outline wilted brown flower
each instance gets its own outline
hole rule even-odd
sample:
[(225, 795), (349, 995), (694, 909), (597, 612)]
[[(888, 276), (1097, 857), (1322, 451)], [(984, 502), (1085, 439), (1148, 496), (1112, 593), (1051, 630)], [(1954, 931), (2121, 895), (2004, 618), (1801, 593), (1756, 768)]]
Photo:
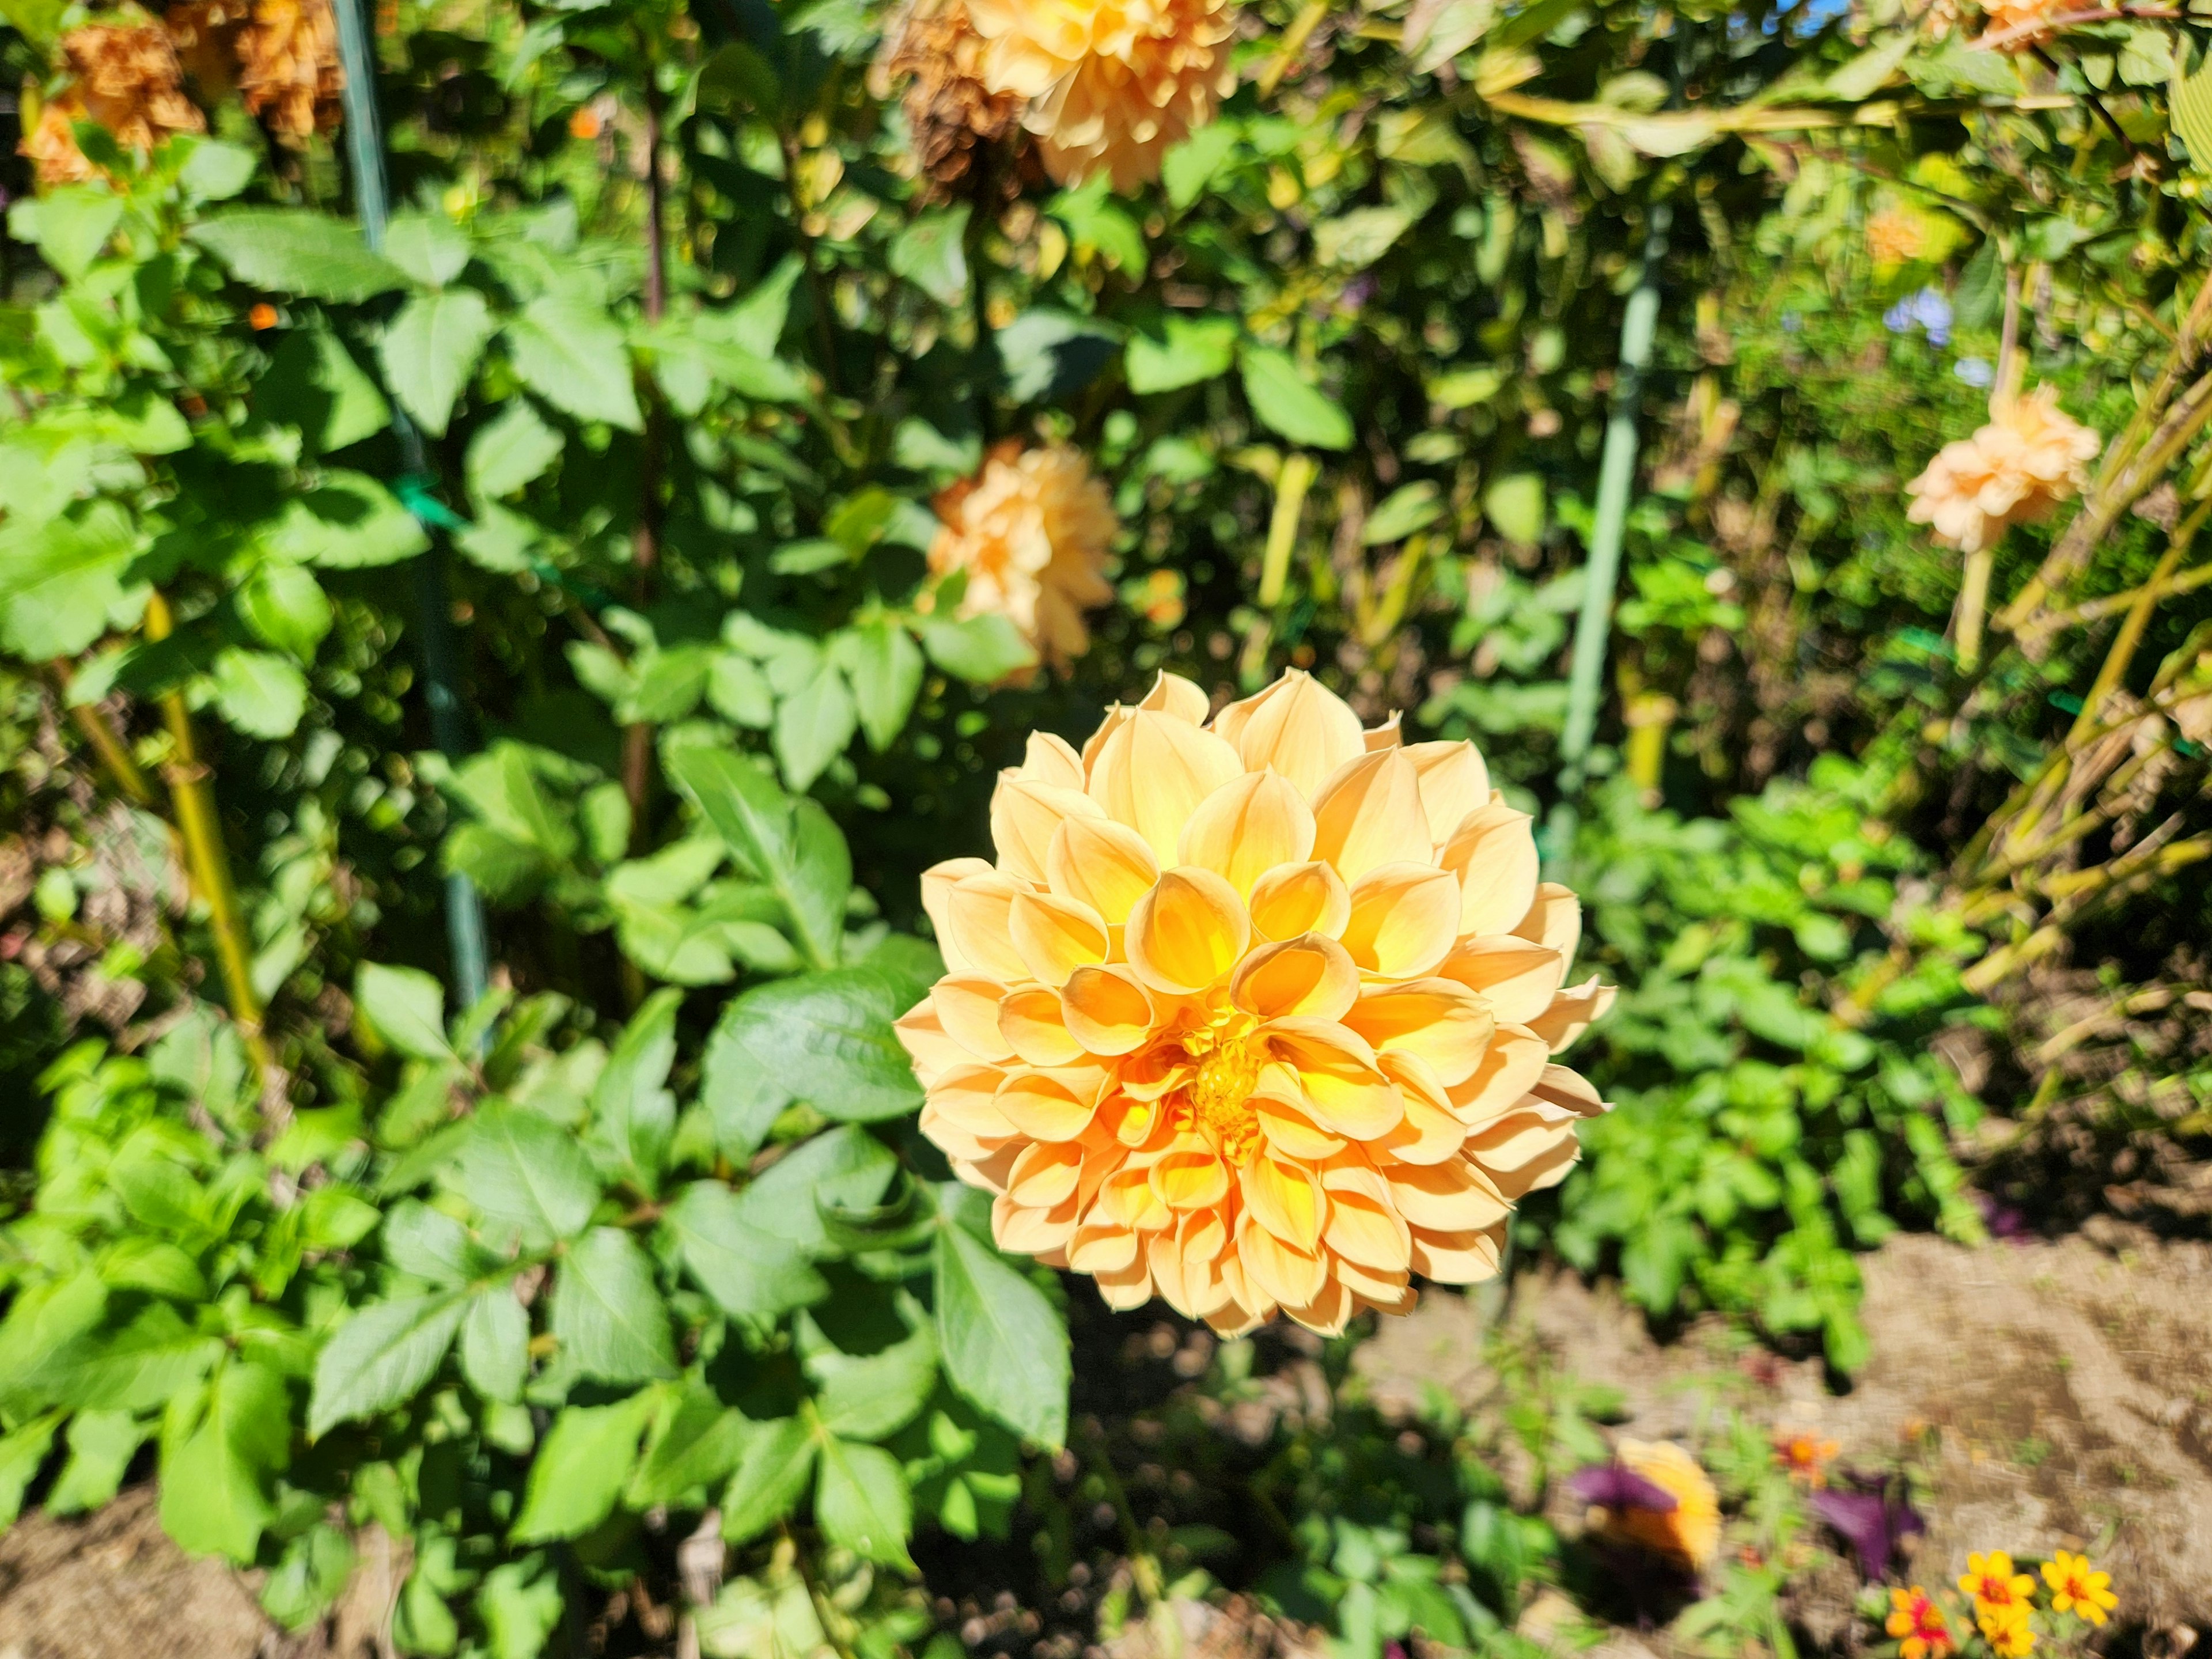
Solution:
[(1929, 524), (1936, 538), (1971, 554), (1990, 546), (2010, 525), (2039, 521), (2087, 484), (2087, 465), (2102, 451), (2102, 438), (2057, 408), (2055, 388), (2045, 386), (2027, 395), (2000, 399), (1992, 405), (1990, 421), (1968, 438), (1948, 443), (1905, 489), (1914, 498), (1906, 515), (1911, 522)]
[(963, 570), (968, 579), (960, 609), (963, 617), (994, 611), (1005, 615), (1051, 664), (1064, 665), (1088, 648), (1089, 636), (1083, 613), (1114, 597), (1102, 571), (1118, 523), (1107, 491), (1079, 451), (1064, 444), (1025, 449), (1016, 440), (995, 447), (979, 475), (941, 493), (934, 504), (944, 526), (928, 556), (931, 568), (941, 574)]
[(987, 43), (972, 25), (964, 0), (918, 0), (887, 30), (877, 76), (885, 90), (900, 78), (908, 79), (902, 100), (920, 171), (942, 188), (968, 177), (978, 148), (1002, 142), (1018, 129), (1025, 108), (1024, 100), (1011, 92), (993, 92), (981, 77)]
[(994, 92), (1012, 94), (1028, 100), (1024, 125), (1038, 139), (1045, 166), (1055, 181), (1073, 186), (1103, 169), (1119, 191), (1157, 177), (1165, 151), (1211, 118), (1218, 100), (1235, 88), (1230, 45), (1237, 16), (1230, 0), (967, 0), (973, 26), (990, 44), (983, 62), (983, 81)]
[(72, 128), (74, 122), (88, 118), (103, 127), (124, 147), (148, 153), (173, 133), (205, 131), (205, 117), (182, 91), (182, 71), (176, 54), (162, 31), (150, 27), (89, 25), (67, 32), (59, 43), (72, 77), (66, 88), (46, 103), (34, 126), (20, 143), (18, 151), (34, 161), (42, 185), (77, 182), (94, 177), (97, 170), (78, 149)]
[(240, 88), (247, 108), (282, 137), (295, 140), (337, 128), (344, 81), (335, 16), (330, 0), (254, 0), (250, 20), (239, 35)]
[(179, 0), (164, 13), (163, 26), (186, 75), (209, 97), (227, 94), (235, 84), (237, 71), (237, 40), (250, 12), (246, 0)]
[(1991, 36), (2008, 36), (2002, 44), (2003, 50), (2027, 51), (2050, 33), (2046, 21), (2065, 9), (2051, 0), (1977, 0), (1986, 21), (1985, 39)]

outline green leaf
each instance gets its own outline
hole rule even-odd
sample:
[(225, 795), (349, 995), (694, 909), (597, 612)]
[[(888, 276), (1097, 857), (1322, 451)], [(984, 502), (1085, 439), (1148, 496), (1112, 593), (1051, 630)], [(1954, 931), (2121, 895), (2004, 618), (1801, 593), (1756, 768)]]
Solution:
[(1887, 38), (1875, 44), (1828, 76), (1821, 89), (1826, 96), (1842, 101), (1856, 102), (1866, 99), (1886, 85), (1923, 40), (1917, 29), (1904, 27)]
[(688, 1184), (665, 1211), (664, 1221), (678, 1243), (687, 1271), (721, 1310), (733, 1316), (768, 1320), (811, 1304), (827, 1293), (827, 1285), (809, 1263), (801, 1242), (784, 1232), (756, 1226), (745, 1218), (750, 1212), (726, 1186), (714, 1181)]
[(317, 487), (291, 499), (276, 519), (261, 531), (261, 537), (273, 552), (293, 562), (335, 568), (367, 568), (390, 564), (422, 552), (428, 544), (419, 523), (379, 482), (363, 473), (334, 469), (323, 471)]
[(565, 1407), (555, 1419), (532, 1460), (523, 1506), (509, 1536), (514, 1543), (530, 1543), (576, 1537), (598, 1526), (611, 1512), (635, 1462), (640, 1439), (654, 1411), (657, 1395), (648, 1389), (606, 1407)]
[(1126, 353), (1125, 369), (1131, 391), (1141, 394), (1157, 393), (1210, 380), (1229, 372), (1242, 330), (1235, 319), (1212, 315), (1194, 318), (1170, 315), (1162, 321), (1160, 338), (1140, 333), (1131, 339)]
[(1038, 664), (1037, 653), (1006, 617), (993, 611), (959, 621), (924, 623), (921, 641), (930, 659), (947, 672), (979, 685), (992, 685)]
[(750, 757), (717, 746), (688, 744), (672, 749), (665, 763), (674, 781), (752, 874), (773, 890), (791, 918), (795, 941), (810, 963), (823, 969), (836, 963), (841, 957), (845, 907), (850, 887), (850, 857), (841, 835), (817, 805), (793, 803)]
[(831, 655), (850, 679), (860, 724), (871, 748), (879, 753), (888, 750), (902, 731), (919, 691), (924, 670), (923, 654), (906, 629), (887, 617), (877, 617), (839, 634), (831, 641)]
[(565, 1604), (558, 1572), (549, 1570), (542, 1556), (534, 1555), (522, 1561), (506, 1563), (489, 1571), (474, 1599), (475, 1608), (489, 1638), (488, 1659), (538, 1659), (562, 1619)]
[(259, 162), (255, 151), (243, 145), (203, 137), (186, 137), (170, 140), (172, 145), (187, 143), (191, 147), (178, 173), (178, 184), (188, 198), (199, 203), (227, 200), (242, 192), (252, 181)]
[(270, 1477), (289, 1462), (292, 1417), (283, 1377), (261, 1364), (233, 1360), (222, 1367), (211, 1381), (203, 1415), (181, 1437), (166, 1432), (161, 1461), (160, 1513), (165, 1530), (188, 1553), (223, 1554), (241, 1564), (252, 1561), (261, 1534), (275, 1513), (268, 1492)]
[(824, 1426), (836, 1434), (857, 1440), (884, 1439), (916, 1417), (934, 1386), (938, 1364), (937, 1344), (932, 1328), (923, 1324), (903, 1340), (872, 1353), (854, 1356), (829, 1346), (807, 1356), (806, 1369), (817, 1386), (817, 1407)]
[(31, 1419), (0, 1437), (0, 1531), (12, 1526), (20, 1514), (25, 1494), (44, 1465), (61, 1417), (56, 1413)]
[(633, 1238), (618, 1228), (599, 1226), (574, 1243), (558, 1270), (553, 1297), (550, 1328), (564, 1355), (586, 1375), (612, 1382), (646, 1381), (673, 1376), (676, 1365), (667, 1310), (655, 1285), (653, 1264)]
[(31, 528), (0, 522), (0, 647), (26, 660), (40, 662), (78, 654), (107, 630), (125, 600), (124, 574), (140, 549), (137, 526), (115, 501), (100, 499)]
[[(115, 1496), (133, 1456), (149, 1431), (132, 1413), (112, 1410), (79, 1412), (70, 1419), (68, 1433), (69, 1459), (44, 1502), (50, 1513), (66, 1515), (101, 1508)], [(0, 1441), (0, 1527), (12, 1519), (6, 1472), (9, 1457), (6, 1443)]]
[(587, 1224), (599, 1198), (599, 1184), (588, 1158), (572, 1134), (538, 1112), (496, 1103), (477, 1111), (453, 1158), (451, 1184), (489, 1220), (518, 1229), (526, 1244), (542, 1247), (576, 1235)]
[(1537, 474), (1523, 472), (1508, 475), (1494, 480), (1484, 492), (1483, 510), (1492, 526), (1509, 541), (1522, 545), (1532, 545), (1542, 538), (1547, 522), (1547, 499), (1543, 481)]
[(338, 302), (356, 302), (406, 285), (406, 275), (395, 264), (369, 250), (356, 228), (327, 216), (295, 208), (248, 208), (231, 210), (191, 226), (187, 235), (210, 251), (246, 283), (276, 291)]
[(270, 421), (298, 429), (309, 449), (319, 455), (342, 449), (385, 429), (391, 422), (390, 407), (373, 380), (361, 368), (335, 332), (321, 326), (289, 330), (273, 354), (267, 369), (252, 388), (254, 411)]
[(939, 1230), (935, 1248), (935, 1317), (943, 1364), (952, 1385), (974, 1403), (1039, 1445), (1056, 1449), (1064, 1443), (1071, 1370), (1069, 1337), (1064, 1323), (1039, 1290), (967, 1227), (949, 1221)]
[(15, 225), (19, 234), (26, 228), (47, 263), (66, 279), (79, 279), (105, 250), (120, 223), (126, 204), (124, 198), (105, 185), (80, 184), (61, 186), (36, 199), (33, 211)]
[(708, 1389), (690, 1384), (665, 1401), (624, 1498), (629, 1507), (642, 1510), (661, 1504), (675, 1504), (695, 1489), (720, 1483), (735, 1469), (757, 1426), (734, 1408), (726, 1407)]
[(2201, 175), (2212, 176), (2212, 57), (2209, 57), (2195, 73), (2185, 76), (2181, 72), (2186, 58), (2176, 54), (2169, 90), (2169, 106), (2172, 128), (2186, 146), (2191, 168)]
[(167, 1303), (154, 1303), (141, 1309), (123, 1326), (99, 1325), (74, 1335), (32, 1363), (8, 1389), (9, 1400), (24, 1399), (34, 1405), (61, 1402), (80, 1410), (113, 1409), (143, 1411), (167, 1407), (173, 1397), (194, 1387), (223, 1351), (221, 1340), (191, 1329)]
[(479, 500), (494, 500), (509, 496), (540, 477), (561, 454), (566, 442), (562, 434), (543, 419), (527, 397), (517, 395), (507, 402), (498, 416), (478, 428), (470, 441), (465, 465), (471, 496)]
[(741, 1457), (721, 1503), (723, 1537), (738, 1544), (755, 1537), (787, 1515), (803, 1492), (813, 1467), (817, 1447), (816, 1437), (803, 1420), (792, 1416), (757, 1424), (746, 1436)]
[(1400, 487), (1377, 506), (1361, 528), (1361, 544), (1372, 547), (1397, 542), (1437, 521), (1446, 510), (1437, 485), (1430, 480), (1419, 480)]
[(508, 1403), (519, 1400), (528, 1376), (529, 1316), (508, 1284), (501, 1283), (483, 1289), (471, 1298), (461, 1331), (461, 1364), (463, 1374), (475, 1390), (488, 1400)]
[(247, 628), (263, 642), (305, 661), (311, 661), (334, 620), (331, 605), (313, 573), (301, 566), (265, 560), (257, 565), (236, 592), (234, 603)]
[(1243, 385), (1254, 415), (1265, 426), (1296, 443), (1334, 450), (1350, 449), (1354, 437), (1351, 419), (1340, 405), (1310, 385), (1287, 353), (1248, 343), (1243, 349), (1241, 362)]
[(436, 1372), (461, 1325), (466, 1306), (465, 1297), (453, 1291), (367, 1304), (337, 1329), (317, 1356), (307, 1422), (309, 1437), (317, 1439), (339, 1423), (369, 1417), (399, 1406), (413, 1397)]
[(902, 1115), (918, 1109), (922, 1096), (909, 1060), (891, 1025), (911, 1006), (910, 988), (901, 977), (872, 967), (862, 966), (806, 975), (755, 987), (730, 1003), (718, 1024), (715, 1041), (740, 1048), (758, 1069), (760, 1085), (793, 1100), (805, 1100), (832, 1120), (863, 1123)]
[(441, 214), (407, 210), (392, 216), (386, 228), (382, 252), (417, 283), (428, 288), (442, 288), (458, 276), (468, 263), (471, 249), (466, 234)]
[(496, 327), (483, 296), (469, 288), (415, 294), (386, 328), (379, 345), (380, 360), (392, 395), (430, 437), (441, 437), (446, 433), (454, 404), (470, 382), (484, 347)]
[[(620, 1169), (648, 1196), (657, 1194), (676, 1118), (675, 1097), (665, 1085), (676, 1054), (675, 1020), (683, 999), (680, 991), (664, 990), (655, 994), (641, 1006), (616, 1043), (592, 1091), (593, 1127), (606, 1140)], [(718, 862), (720, 848), (712, 849)]]
[(425, 1060), (452, 1060), (454, 1056), (445, 1030), (443, 988), (434, 977), (421, 969), (363, 963), (356, 975), (355, 1009), (382, 1041), (410, 1058)]
[(1237, 123), (1222, 118), (1200, 126), (1165, 154), (1161, 176), (1171, 205), (1180, 212), (1196, 201), (1234, 149), (1241, 135)]
[(1315, 230), (1315, 257), (1323, 264), (1356, 270), (1372, 265), (1413, 225), (1413, 215), (1398, 207), (1372, 207), (1355, 210), (1318, 224)]
[(271, 653), (231, 647), (217, 653), (209, 678), (217, 708), (228, 725), (249, 736), (276, 741), (291, 736), (305, 711), (307, 684), (300, 669), (289, 659)]
[(548, 403), (581, 421), (606, 422), (634, 432), (642, 429), (627, 343), (620, 328), (599, 307), (570, 297), (548, 294), (532, 301), (507, 328), (507, 356), (522, 380)]
[(826, 1539), (876, 1563), (912, 1570), (905, 1543), (912, 1527), (911, 1498), (898, 1460), (878, 1446), (856, 1444), (832, 1437), (823, 1440), (814, 1516)]
[(787, 787), (794, 792), (804, 792), (849, 742), (855, 728), (857, 712), (843, 675), (824, 659), (811, 679), (796, 692), (778, 701), (771, 739)]
[(963, 203), (945, 210), (922, 215), (906, 224), (892, 240), (887, 254), (890, 268), (945, 306), (957, 305), (967, 291), (969, 275), (963, 241), (971, 210)]
[(864, 1210), (877, 1204), (899, 1167), (895, 1155), (884, 1144), (856, 1127), (846, 1126), (817, 1136), (787, 1153), (753, 1181), (739, 1197), (738, 1219), (757, 1231), (773, 1233), (811, 1255), (826, 1251), (829, 1243), (823, 1210)]

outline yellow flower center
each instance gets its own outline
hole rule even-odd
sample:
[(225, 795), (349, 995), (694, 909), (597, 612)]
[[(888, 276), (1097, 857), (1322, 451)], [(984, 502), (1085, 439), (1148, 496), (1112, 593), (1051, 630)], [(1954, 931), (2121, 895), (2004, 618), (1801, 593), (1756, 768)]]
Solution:
[(1238, 1167), (1247, 1163), (1256, 1150), (1260, 1136), (1256, 1114), (1248, 1103), (1260, 1077), (1263, 1056), (1243, 1037), (1217, 1042), (1200, 1054), (1196, 1075), (1186, 1091), (1191, 1119), (1227, 1163)]

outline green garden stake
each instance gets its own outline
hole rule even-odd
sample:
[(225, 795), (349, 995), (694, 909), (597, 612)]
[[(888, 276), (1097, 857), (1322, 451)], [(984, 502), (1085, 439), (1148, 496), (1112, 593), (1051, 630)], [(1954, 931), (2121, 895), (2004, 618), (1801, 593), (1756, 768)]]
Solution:
[[(431, 548), (412, 562), (433, 739), (448, 760), (459, 760), (475, 747), (459, 692), (459, 653), (449, 613), (450, 603), (436, 531), (453, 529), (461, 522), (434, 494), (422, 437), (404, 412), (395, 405), (392, 413), (405, 472), (395, 487), (399, 499), (431, 537)], [(388, 191), (375, 91), (375, 62), (364, 0), (337, 0), (336, 8), (344, 77), (343, 108), (357, 203), (364, 238), (372, 249), (381, 249), (388, 219)], [(456, 1000), (460, 1010), (473, 1007), (488, 989), (487, 936), (481, 897), (465, 876), (457, 871), (445, 878), (447, 921)]]
[(1658, 311), (1660, 269), (1666, 255), (1673, 206), (1663, 200), (1651, 204), (1638, 283), (1629, 299), (1622, 326), (1619, 374), (1605, 434), (1595, 514), (1574, 644), (1561, 750), (1559, 796), (1544, 832), (1545, 865), (1554, 871), (1569, 860), (1578, 821), (1577, 805), (1601, 696), (1609, 633), (1626, 520), (1638, 455), (1638, 416), (1644, 374), (1651, 353)]

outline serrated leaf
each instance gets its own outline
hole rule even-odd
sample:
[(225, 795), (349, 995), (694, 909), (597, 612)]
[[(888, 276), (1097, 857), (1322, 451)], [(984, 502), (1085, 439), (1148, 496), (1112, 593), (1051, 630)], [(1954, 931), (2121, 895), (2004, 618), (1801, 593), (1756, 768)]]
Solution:
[(471, 248), (467, 235), (443, 215), (416, 211), (395, 213), (386, 225), (382, 250), (384, 256), (422, 287), (442, 288), (458, 276), (469, 262)]
[(258, 532), (271, 550), (295, 562), (336, 568), (357, 568), (390, 564), (422, 552), (429, 545), (419, 523), (380, 482), (363, 473), (331, 468), (322, 472), (316, 487), (292, 498), (276, 518)]
[(1247, 343), (1243, 351), (1241, 363), (1243, 384), (1250, 409), (1261, 424), (1297, 443), (1334, 450), (1350, 449), (1354, 435), (1350, 417), (1340, 405), (1307, 383), (1293, 360), (1283, 351)]
[(921, 642), (931, 660), (949, 673), (975, 684), (994, 685), (1038, 663), (1038, 653), (1006, 617), (991, 611), (958, 621), (924, 623)]
[(519, 395), (509, 400), (496, 417), (477, 429), (470, 441), (465, 465), (470, 493), (478, 500), (495, 500), (510, 495), (542, 477), (565, 447), (565, 436), (541, 417), (527, 397)]
[(673, 1376), (676, 1368), (668, 1310), (656, 1286), (652, 1263), (633, 1238), (618, 1228), (599, 1226), (574, 1243), (557, 1269), (550, 1322), (552, 1333), (565, 1357), (586, 1375), (612, 1382), (640, 1382)]
[(745, 1051), (758, 1069), (761, 1085), (795, 1100), (805, 1100), (832, 1120), (860, 1123), (898, 1116), (918, 1109), (921, 1095), (909, 1060), (891, 1025), (912, 1004), (903, 981), (873, 967), (861, 966), (798, 976), (753, 988), (730, 1004), (717, 1027), (717, 1042), (732, 1043)]
[(271, 653), (231, 647), (217, 653), (208, 678), (217, 709), (228, 725), (248, 736), (272, 741), (289, 737), (297, 728), (306, 708), (307, 684), (299, 668), (288, 659)]
[(804, 792), (850, 741), (857, 725), (857, 710), (842, 673), (824, 659), (811, 679), (795, 692), (779, 700), (770, 738), (787, 787), (794, 792)]
[(1125, 370), (1131, 391), (1142, 395), (1172, 390), (1212, 380), (1227, 373), (1234, 361), (1236, 347), (1242, 331), (1236, 319), (1224, 316), (1190, 318), (1170, 315), (1162, 320), (1159, 338), (1140, 333), (1132, 337), (1126, 350)]
[(507, 1284), (497, 1284), (478, 1291), (471, 1300), (461, 1333), (461, 1362), (463, 1375), (476, 1391), (488, 1400), (509, 1403), (520, 1398), (528, 1374), (528, 1316)]
[(356, 974), (355, 1009), (383, 1041), (410, 1058), (425, 1060), (451, 1060), (454, 1056), (444, 1025), (444, 989), (434, 976), (420, 969), (364, 962)]
[(827, 1293), (827, 1285), (809, 1263), (801, 1242), (781, 1231), (757, 1227), (747, 1221), (748, 1209), (727, 1187), (713, 1181), (688, 1184), (665, 1210), (663, 1219), (678, 1242), (686, 1270), (721, 1310), (733, 1316), (768, 1320), (810, 1304)]
[(748, 1433), (738, 1466), (721, 1503), (723, 1537), (729, 1541), (741, 1543), (753, 1538), (787, 1514), (804, 1490), (813, 1467), (817, 1447), (815, 1437), (803, 1420), (791, 1416), (758, 1424)]
[(213, 1377), (198, 1423), (180, 1437), (165, 1437), (161, 1462), (160, 1512), (164, 1528), (186, 1552), (223, 1554), (241, 1564), (252, 1561), (262, 1533), (274, 1514), (268, 1481), (288, 1461), (291, 1429), (287, 1389), (280, 1375), (260, 1364), (231, 1361)]
[(954, 1387), (978, 1407), (1037, 1444), (1056, 1449), (1064, 1443), (1071, 1372), (1070, 1346), (1066, 1327), (1039, 1291), (968, 1228), (948, 1221), (939, 1231), (935, 1249), (935, 1315), (942, 1364)]
[(624, 1498), (632, 1508), (641, 1510), (678, 1502), (695, 1488), (721, 1484), (737, 1466), (757, 1425), (703, 1387), (685, 1386), (663, 1406)]
[(252, 208), (232, 210), (194, 224), (186, 233), (245, 282), (266, 289), (333, 301), (356, 302), (406, 286), (406, 274), (392, 263), (369, 250), (356, 228), (328, 216), (294, 208)]
[(533, 300), (507, 327), (506, 337), (508, 356), (521, 380), (548, 403), (583, 422), (604, 422), (634, 432), (642, 429), (627, 343), (621, 330), (605, 311), (581, 300), (547, 294)]
[(827, 1540), (878, 1564), (912, 1569), (905, 1542), (912, 1528), (912, 1504), (906, 1478), (896, 1459), (879, 1447), (853, 1443), (832, 1437), (822, 1442), (814, 1516)]
[(530, 1543), (576, 1537), (599, 1525), (612, 1511), (636, 1460), (638, 1444), (656, 1405), (656, 1395), (648, 1389), (606, 1407), (565, 1407), (555, 1419), (533, 1457), (522, 1508), (509, 1536), (514, 1543)]
[(571, 1134), (538, 1112), (495, 1103), (477, 1111), (453, 1156), (449, 1183), (489, 1221), (517, 1229), (526, 1244), (544, 1246), (576, 1235), (588, 1224), (599, 1194), (599, 1182), (585, 1152)]
[(2212, 57), (2208, 57), (2195, 73), (2185, 76), (2181, 72), (2183, 59), (2177, 55), (2169, 93), (2172, 125), (2186, 146), (2191, 167), (2201, 174), (2212, 177)]
[(307, 1425), (311, 1437), (319, 1437), (339, 1423), (372, 1416), (410, 1400), (437, 1370), (459, 1330), (466, 1309), (465, 1298), (455, 1291), (371, 1303), (361, 1308), (333, 1334), (317, 1357)]
[(392, 394), (429, 436), (444, 436), (456, 401), (470, 382), (484, 347), (496, 328), (486, 301), (471, 288), (415, 294), (387, 326), (379, 345), (380, 360)]

